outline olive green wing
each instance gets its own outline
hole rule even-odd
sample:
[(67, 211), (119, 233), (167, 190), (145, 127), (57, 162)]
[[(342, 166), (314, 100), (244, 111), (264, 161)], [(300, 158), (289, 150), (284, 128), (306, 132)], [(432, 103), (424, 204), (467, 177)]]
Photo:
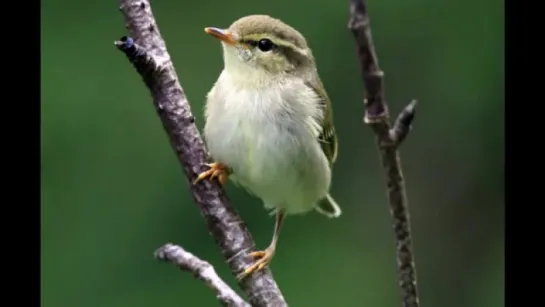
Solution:
[(320, 98), (319, 102), (323, 112), (322, 130), (318, 138), (323, 151), (327, 158), (331, 166), (336, 160), (338, 152), (338, 142), (336, 133), (333, 122), (332, 105), (320, 79), (317, 77), (305, 82)]

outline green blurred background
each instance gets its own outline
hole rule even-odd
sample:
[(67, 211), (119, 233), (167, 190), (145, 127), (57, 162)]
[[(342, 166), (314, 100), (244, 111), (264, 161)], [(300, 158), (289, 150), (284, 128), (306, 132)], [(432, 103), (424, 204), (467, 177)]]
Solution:
[[(171, 240), (213, 264), (227, 283), (235, 283), (188, 192), (188, 185), (140, 77), (113, 42), (126, 33), (117, 1), (88, 1), (42, 0), (42, 148), (42, 201), (41, 298), (43, 307), (200, 306), (218, 306), (213, 294), (198, 280), (152, 258), (154, 249)], [(504, 307), (504, 158), (503, 109), (504, 99), (503, 2), (496, 0), (469, 1), (439, 0), (368, 0), (374, 37), (382, 69), (386, 72), (386, 89), (391, 111), (395, 114), (414, 97), (420, 102), (413, 132), (401, 148), (403, 166), (407, 182), (422, 307)], [(395, 249), (383, 178), (371, 130), (363, 125), (362, 84), (351, 33), (347, 30), (348, 1), (165, 1), (154, 0), (151, 5), (200, 128), (203, 128), (203, 99), (223, 67), (219, 43), (202, 32), (205, 26), (227, 26), (234, 20), (248, 14), (265, 13), (282, 19), (305, 34), (316, 56), (321, 77), (334, 104), (334, 114), (340, 141), (340, 154), (335, 170), (332, 191), (345, 213), (339, 220), (329, 220), (315, 213), (288, 218), (271, 268), (290, 306), (400, 306), (396, 278)], [(268, 246), (274, 222), (257, 200), (229, 183), (226, 191), (260, 247)]]

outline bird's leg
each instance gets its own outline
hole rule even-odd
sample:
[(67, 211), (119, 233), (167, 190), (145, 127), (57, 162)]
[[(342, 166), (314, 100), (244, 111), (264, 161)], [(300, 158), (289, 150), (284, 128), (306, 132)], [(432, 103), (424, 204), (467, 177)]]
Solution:
[(204, 164), (209, 167), (210, 167), (210, 169), (199, 174), (198, 178), (192, 183), (194, 184), (208, 177), (212, 179), (217, 177), (219, 181), (222, 185), (226, 182), (230, 173), (229, 168), (226, 166), (220, 163), (216, 162), (208, 164)]
[(279, 235), (284, 220), (285, 214), (284, 210), (279, 210), (276, 214), (276, 218), (274, 231), (272, 240), (269, 246), (265, 250), (261, 251), (257, 251), (249, 253), (249, 257), (250, 256), (257, 259), (253, 264), (248, 267), (241, 273), (236, 278), (240, 280), (252, 273), (260, 270), (266, 267), (270, 262), (274, 256)]

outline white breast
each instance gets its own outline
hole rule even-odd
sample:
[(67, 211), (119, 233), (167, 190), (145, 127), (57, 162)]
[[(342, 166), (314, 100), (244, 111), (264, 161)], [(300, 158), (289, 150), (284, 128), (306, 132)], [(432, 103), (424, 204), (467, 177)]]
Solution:
[(290, 82), (274, 83), (274, 86), (263, 84), (256, 87), (255, 83), (251, 86), (235, 81), (224, 71), (209, 94), (206, 109), (206, 123), (204, 131), (208, 149), (214, 160), (225, 164), (233, 170), (232, 179), (263, 200), (267, 208), (283, 208), (291, 214), (309, 211), (314, 207), (316, 201), (326, 195), (329, 189), (331, 176), (328, 162), (317, 140), (320, 129), (319, 122), (322, 116), (316, 94), (302, 82)]

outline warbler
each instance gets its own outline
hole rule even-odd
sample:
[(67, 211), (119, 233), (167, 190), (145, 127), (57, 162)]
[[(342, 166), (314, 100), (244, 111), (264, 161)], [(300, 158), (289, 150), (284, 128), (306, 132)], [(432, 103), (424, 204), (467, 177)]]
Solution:
[(318, 74), (315, 60), (304, 36), (295, 29), (278, 19), (265, 15), (250, 15), (237, 20), (227, 29), (212, 27), (205, 28), (205, 32), (220, 40), (223, 51), (224, 69), (206, 97), (204, 137), (210, 155), (214, 162), (206, 165), (211, 168), (200, 174), (194, 183), (207, 178), (217, 178), (223, 185), (229, 178), (252, 194), (262, 199), (264, 207), (276, 215), (275, 227), (271, 243), (266, 249), (249, 253), (255, 261), (236, 277), (240, 279), (267, 266), (275, 254), (279, 234), (286, 215), (301, 214), (314, 210), (332, 218), (341, 216), (341, 209), (329, 193), (332, 177), (332, 167), (337, 157), (338, 147), (337, 137), (333, 122), (332, 105)]

